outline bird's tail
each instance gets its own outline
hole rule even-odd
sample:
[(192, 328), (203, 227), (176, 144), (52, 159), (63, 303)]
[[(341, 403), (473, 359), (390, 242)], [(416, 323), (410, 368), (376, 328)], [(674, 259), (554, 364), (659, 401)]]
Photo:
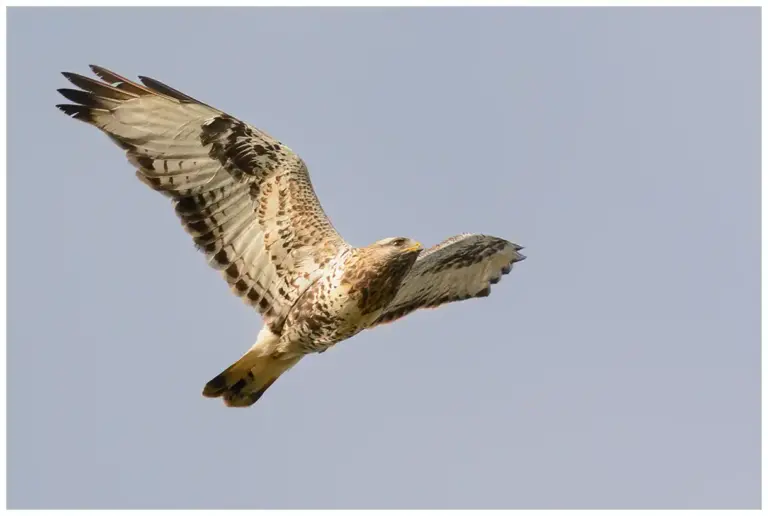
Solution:
[(292, 367), (300, 360), (302, 356), (294, 356), (290, 358), (283, 358), (273, 354), (264, 355), (262, 349), (252, 348), (236, 362), (207, 383), (202, 394), (207, 397), (223, 397), (225, 404), (230, 407), (247, 407), (253, 405), (278, 378)]

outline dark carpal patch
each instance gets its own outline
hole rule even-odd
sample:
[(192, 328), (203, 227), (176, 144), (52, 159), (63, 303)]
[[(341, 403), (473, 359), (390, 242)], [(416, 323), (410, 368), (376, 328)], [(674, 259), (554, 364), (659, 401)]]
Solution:
[(200, 140), (203, 145), (212, 145), (208, 155), (220, 162), (229, 172), (236, 176), (242, 174), (261, 176), (268, 173), (273, 173), (290, 156), (280, 144), (269, 144), (258, 131), (244, 123), (228, 116), (223, 115), (213, 119), (202, 126)]
[[(377, 319), (376, 324), (394, 321), (419, 308), (433, 308), (446, 303), (490, 296), (492, 285), (498, 283), (503, 275), (507, 274), (511, 271), (512, 263), (522, 261), (526, 257), (518, 252), (523, 247), (502, 239), (485, 235), (464, 234), (451, 238), (424, 252), (407, 277), (402, 288), (408, 294), (398, 294), (394, 301)], [(480, 272), (484, 270), (483, 264), (489, 260), (497, 260), (500, 253), (505, 253), (512, 256), (509, 263), (496, 265), (496, 270), (488, 270), (481, 276)], [(453, 271), (476, 267), (477, 276), (452, 277)]]

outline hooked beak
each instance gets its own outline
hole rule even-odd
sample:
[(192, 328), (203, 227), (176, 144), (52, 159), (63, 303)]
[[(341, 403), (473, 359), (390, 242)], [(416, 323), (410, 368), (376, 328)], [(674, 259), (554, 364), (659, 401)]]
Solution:
[(412, 245), (404, 250), (406, 252), (412, 252), (419, 251), (422, 249), (422, 245), (418, 242), (414, 242), (413, 245)]

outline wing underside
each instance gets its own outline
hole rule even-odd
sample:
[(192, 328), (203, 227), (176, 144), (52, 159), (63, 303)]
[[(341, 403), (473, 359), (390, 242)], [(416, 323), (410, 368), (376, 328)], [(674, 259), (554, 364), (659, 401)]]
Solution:
[(434, 308), (447, 303), (490, 295), (492, 284), (499, 282), (502, 276), (510, 272), (514, 263), (525, 259), (525, 255), (520, 254), (521, 246), (496, 237), (484, 235), (462, 234), (451, 238), (422, 253), (405, 279), (395, 298), (373, 325), (391, 322), (421, 308)]
[(60, 89), (60, 93), (74, 103), (56, 106), (68, 115), (99, 128), (124, 150), (142, 182), (172, 199), (177, 216), (200, 250), (204, 252), (210, 265), (221, 271), (235, 294), (258, 310), (272, 326), (278, 326), (294, 302), (316, 277), (318, 272), (347, 245), (333, 227), (317, 199), (304, 162), (286, 146), (262, 131), (151, 78), (141, 77), (141, 85), (100, 67), (92, 66), (98, 80), (71, 73), (63, 73), (78, 89)]

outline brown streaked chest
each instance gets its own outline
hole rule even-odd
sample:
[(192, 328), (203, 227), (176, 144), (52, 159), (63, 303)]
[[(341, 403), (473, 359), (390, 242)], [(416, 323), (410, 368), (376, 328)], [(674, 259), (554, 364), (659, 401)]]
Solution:
[(402, 280), (412, 265), (411, 261), (398, 260), (397, 257), (385, 259), (376, 255), (363, 253), (360, 257), (348, 264), (341, 279), (341, 285), (347, 288), (351, 299), (356, 303), (361, 315), (365, 316), (383, 310), (392, 301), (400, 287)]

